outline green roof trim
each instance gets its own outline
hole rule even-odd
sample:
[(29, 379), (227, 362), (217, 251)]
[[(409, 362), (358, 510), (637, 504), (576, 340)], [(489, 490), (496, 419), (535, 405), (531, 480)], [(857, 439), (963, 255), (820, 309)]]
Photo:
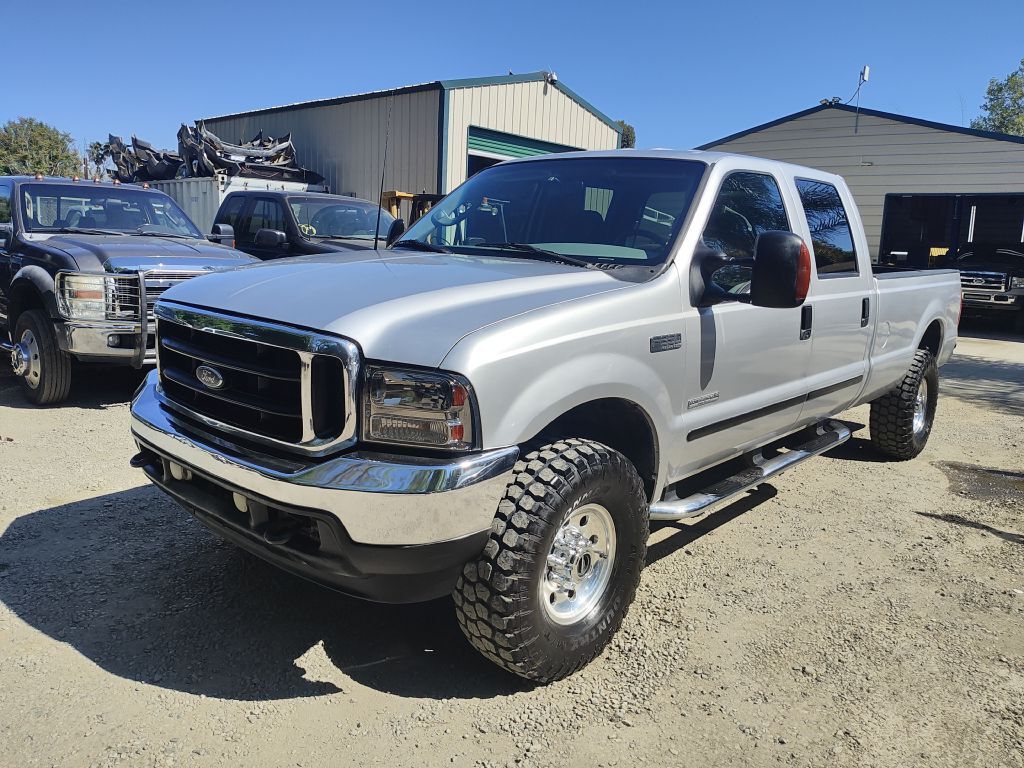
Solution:
[(530, 157), (539, 155), (571, 151), (578, 151), (578, 148), (520, 136), (474, 126), (469, 126), (468, 131), (467, 148), (469, 152), (475, 150), (492, 154), (500, 155), (510, 158)]
[[(1020, 136), (953, 125), (882, 111), (860, 107), (859, 114), (907, 123), (938, 130), (994, 140), (1024, 144), (1024, 136)], [(858, 112), (857, 107), (841, 104), (823, 104), (779, 118), (698, 146), (697, 150), (711, 150), (722, 144), (747, 136), (778, 125), (829, 109), (835, 109), (851, 113)]]

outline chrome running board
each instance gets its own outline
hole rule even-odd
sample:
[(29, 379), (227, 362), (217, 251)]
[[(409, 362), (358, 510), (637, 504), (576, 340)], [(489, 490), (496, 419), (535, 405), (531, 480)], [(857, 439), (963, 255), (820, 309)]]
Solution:
[(815, 427), (815, 436), (809, 440), (771, 458), (765, 459), (760, 450), (749, 455), (750, 467), (681, 499), (672, 491), (662, 500), (650, 506), (650, 520), (655, 521), (668, 521), (685, 519), (701, 515), (711, 507), (734, 497), (780, 474), (798, 464), (846, 442), (852, 436), (849, 428), (837, 421), (828, 420)]

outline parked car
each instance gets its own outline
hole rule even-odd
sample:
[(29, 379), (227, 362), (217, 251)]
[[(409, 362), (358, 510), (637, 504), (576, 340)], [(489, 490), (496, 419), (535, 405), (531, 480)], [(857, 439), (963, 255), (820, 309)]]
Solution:
[(1004, 318), (1018, 333), (1024, 333), (1024, 246), (1018, 243), (1005, 246), (970, 244), (950, 255), (946, 262), (949, 266), (960, 270), (962, 288), (963, 310), (965, 314)]
[(380, 246), (391, 244), (404, 230), (404, 223), (371, 202), (352, 197), (326, 194), (264, 191), (244, 191), (228, 194), (215, 217), (214, 233), (223, 240), (233, 236), (235, 247), (262, 260), (292, 256), (354, 250), (372, 249), (376, 240)]
[(208, 242), (172, 199), (163, 193), (135, 186), (54, 178), (0, 176), (0, 346), (8, 353), (28, 400), (39, 405), (61, 402), (70, 393), (72, 361), (141, 366), (155, 362), (153, 303), (169, 287), (210, 271), (251, 262), (252, 258), (228, 247)]
[(889, 459), (911, 459), (925, 448), (936, 412), (939, 368), (954, 352), (960, 299), (955, 271), (873, 271), (865, 236), (850, 191), (839, 176), (752, 157), (714, 153), (613, 151), (562, 154), (502, 163), (473, 176), (416, 223), (390, 251), (310, 256), (212, 276), (168, 291), (157, 304), (160, 362), (132, 403), (132, 429), (139, 451), (132, 464), (219, 535), (293, 573), (373, 601), (411, 602), (452, 594), (457, 620), (472, 645), (507, 671), (542, 682), (563, 678), (592, 660), (618, 630), (639, 584), (651, 521), (691, 518), (850, 438), (852, 428), (832, 417), (854, 405), (871, 402), (871, 442)]

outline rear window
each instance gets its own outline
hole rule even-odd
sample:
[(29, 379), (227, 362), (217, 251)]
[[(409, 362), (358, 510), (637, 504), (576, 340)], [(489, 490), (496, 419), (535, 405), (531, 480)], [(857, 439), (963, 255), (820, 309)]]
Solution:
[(858, 274), (858, 268), (850, 224), (838, 190), (833, 185), (816, 180), (796, 179), (796, 185), (807, 220), (817, 272), (821, 277), (836, 276), (853, 276)]

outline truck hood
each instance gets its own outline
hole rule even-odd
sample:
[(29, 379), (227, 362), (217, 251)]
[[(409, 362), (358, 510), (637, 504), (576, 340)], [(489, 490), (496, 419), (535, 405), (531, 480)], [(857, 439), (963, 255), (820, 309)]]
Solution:
[(162, 269), (177, 271), (195, 271), (205, 269), (223, 269), (256, 261), (253, 257), (230, 248), (202, 240), (131, 235), (69, 235), (48, 236), (44, 245), (62, 250), (74, 259), (80, 270), (116, 272)]
[(473, 256), (373, 250), (322, 254), (268, 262), (181, 283), (163, 294), (163, 299), (232, 314), (243, 315), (340, 335), (357, 342), (367, 358), (435, 367), (461, 338), (483, 327), (535, 309), (630, 286), (603, 271), (505, 256)]

